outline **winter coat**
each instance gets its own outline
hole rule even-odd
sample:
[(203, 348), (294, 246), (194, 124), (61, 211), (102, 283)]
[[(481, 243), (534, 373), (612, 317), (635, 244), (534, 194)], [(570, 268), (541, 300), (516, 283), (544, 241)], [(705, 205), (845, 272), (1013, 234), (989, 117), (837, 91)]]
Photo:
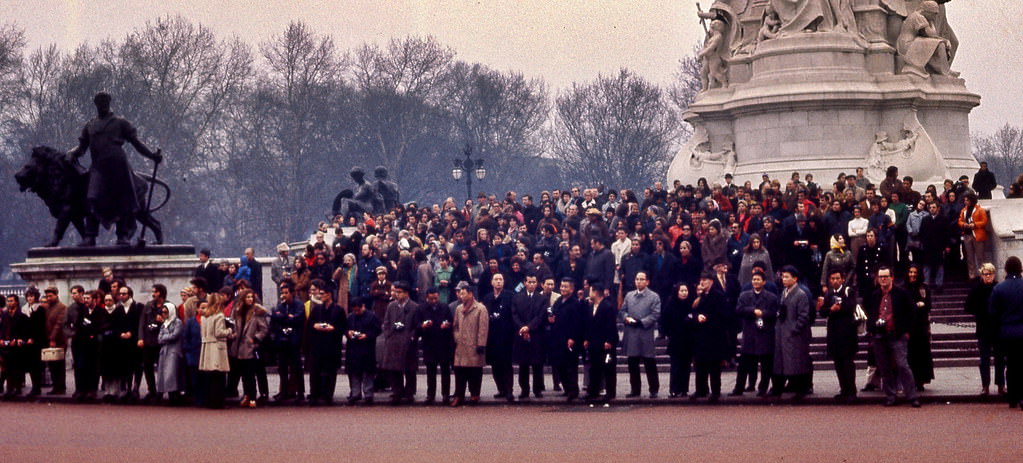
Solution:
[(185, 384), (183, 376), (183, 362), (182, 341), (184, 329), (181, 321), (175, 317), (168, 323), (162, 323), (158, 336), (158, 342), (160, 346), (160, 351), (156, 381), (156, 390), (161, 393), (176, 392), (185, 389)]
[(996, 326), (1001, 342), (1016, 342), (1023, 341), (1023, 304), (1018, 303), (1023, 299), (1023, 279), (1018, 275), (1009, 274), (1005, 280), (997, 284), (992, 291), (989, 304), (989, 313), (992, 324)]
[(774, 374), (789, 376), (809, 374), (812, 370), (812, 362), (809, 350), (812, 337), (811, 330), (811, 309), (809, 295), (797, 284), (786, 295), (784, 289), (780, 301), (779, 320), (776, 326), (776, 335), (774, 361)]
[(418, 306), (410, 297), (403, 306), (396, 299), (387, 306), (385, 316), (382, 322), (384, 346), (383, 359), (380, 367), (385, 370), (398, 371), (416, 371), (418, 352), (417, 348)]
[(934, 365), (931, 347), (931, 333), (929, 317), (931, 309), (931, 293), (928, 287), (921, 283), (914, 284), (906, 282), (906, 290), (912, 304), (913, 316), (907, 348), (907, 359), (916, 384), (925, 384), (934, 379)]
[(487, 363), (491, 365), (508, 363), (512, 363), (512, 345), (517, 330), (512, 319), (512, 301), (513, 293), (506, 290), (496, 296), (491, 292), (483, 297), (483, 303), (489, 318), (486, 357)]
[[(636, 357), (651, 358), (655, 357), (654, 330), (660, 317), (661, 307), (661, 300), (657, 293), (648, 288), (643, 291), (631, 291), (626, 295), (619, 313), (619, 318), (624, 325), (624, 333), (622, 339), (622, 353), (628, 357)], [(636, 320), (638, 324), (632, 325), (625, 322), (626, 317), (630, 317)]]
[[(827, 353), (830, 358), (843, 357), (848, 358), (856, 354), (858, 350), (858, 324), (854, 318), (857, 296), (855, 291), (847, 284), (836, 290), (829, 287), (828, 291), (823, 295), (825, 301), (819, 310), (820, 318), (827, 318), (827, 329), (826, 333)], [(839, 303), (839, 310), (833, 312), (831, 308), (835, 303)]]
[(200, 353), (199, 366), (199, 371), (213, 371), (226, 372), (230, 371), (228, 356), (227, 340), (233, 331), (226, 326), (226, 319), (222, 313), (209, 316), (203, 316), (201, 324), (201, 340), (202, 344)]
[(695, 297), (691, 291), (686, 300), (679, 300), (676, 295), (662, 309), (660, 320), (660, 333), (668, 337), (667, 351), (669, 355), (674, 357), (679, 356), (684, 360), (691, 359), (694, 345), (693, 338), (693, 320), (691, 315), (692, 303)]
[[(454, 355), (453, 322), (453, 315), (450, 308), (447, 304), (439, 303), (435, 305), (424, 303), (418, 307), (420, 325), (418, 329), (421, 340), (422, 357), (425, 364), (451, 364)], [(422, 322), (431, 321), (432, 325), (428, 328), (422, 328)], [(447, 329), (442, 327), (445, 321), (448, 325)]]
[[(311, 306), (307, 323), (306, 338), (307, 354), (306, 358), (310, 359), (327, 368), (336, 368), (340, 366), (342, 351), (342, 339), (347, 330), (347, 325), (343, 308), (335, 304), (326, 305), (319, 303)], [(330, 331), (319, 330), (313, 327), (321, 323), (327, 323), (335, 328)]]
[[(750, 290), (742, 292), (739, 297), (736, 308), (736, 312), (742, 323), (742, 354), (757, 355), (773, 355), (775, 350), (775, 339), (776, 323), (779, 309), (777, 295), (770, 293), (765, 287), (760, 293)], [(760, 319), (762, 323), (758, 323), (758, 318), (754, 313), (755, 309), (760, 309), (762, 313)]]
[(376, 372), (376, 347), (377, 339), (381, 332), (381, 322), (372, 311), (367, 310), (360, 315), (353, 312), (347, 316), (347, 330), (367, 335), (365, 339), (349, 338), (347, 342), (347, 351), (345, 357), (345, 366), (349, 373), (356, 371)]
[(198, 321), (194, 317), (186, 320), (183, 325), (182, 346), (182, 352), (187, 366), (198, 368), (202, 343), (201, 338), (201, 327)]
[(840, 251), (833, 248), (824, 256), (820, 285), (827, 286), (830, 274), (836, 271), (841, 272), (846, 282), (851, 283), (855, 275), (855, 262), (852, 253), (845, 249)]
[[(694, 345), (694, 358), (699, 362), (718, 362), (730, 356), (730, 343), (728, 333), (728, 323), (735, 317), (726, 306), (724, 293), (715, 285), (707, 294), (699, 297), (699, 302), (694, 301), (695, 305), (691, 307), (691, 314)], [(698, 322), (701, 314), (707, 319), (702, 323)]]
[[(546, 345), (546, 334), (544, 330), (546, 325), (548, 301), (537, 291), (530, 296), (524, 291), (514, 295), (512, 299), (512, 324), (514, 335), (512, 346), (513, 358), (514, 363), (535, 365), (544, 363)], [(519, 330), (524, 327), (528, 327), (529, 332), (528, 340), (521, 335)]]
[[(561, 297), (552, 305), (550, 315), (547, 321), (550, 327), (548, 343), (548, 356), (552, 365), (561, 365), (567, 362), (577, 361), (583, 349), (584, 327), (583, 312), (586, 306), (573, 295), (567, 298)], [(571, 339), (574, 343), (573, 349), (569, 350), (567, 342)]]
[(469, 367), (482, 368), (485, 364), (486, 356), (477, 352), (477, 347), (488, 346), (488, 335), (489, 319), (486, 307), (478, 301), (467, 307), (463, 304), (459, 304), (455, 311), (453, 326), (453, 333), (455, 348), (453, 367)]
[(233, 316), (237, 330), (229, 346), (229, 356), (244, 360), (259, 358), (258, 351), (263, 341), (269, 335), (268, 312), (262, 305), (257, 304), (250, 308), (243, 320), (240, 310), (236, 310)]

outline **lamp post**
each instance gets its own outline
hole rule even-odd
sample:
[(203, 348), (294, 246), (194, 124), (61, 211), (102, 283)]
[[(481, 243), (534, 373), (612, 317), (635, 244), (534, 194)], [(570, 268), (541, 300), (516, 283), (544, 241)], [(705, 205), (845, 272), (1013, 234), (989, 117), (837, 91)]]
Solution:
[(456, 181), (461, 180), (464, 175), (467, 191), (467, 198), (472, 200), (472, 187), (473, 175), (478, 180), (482, 181), (486, 175), (486, 170), (483, 166), (483, 159), (477, 159), (475, 160), (471, 159), (472, 147), (466, 143), (463, 153), (465, 157), (464, 159), (453, 159), (452, 178)]

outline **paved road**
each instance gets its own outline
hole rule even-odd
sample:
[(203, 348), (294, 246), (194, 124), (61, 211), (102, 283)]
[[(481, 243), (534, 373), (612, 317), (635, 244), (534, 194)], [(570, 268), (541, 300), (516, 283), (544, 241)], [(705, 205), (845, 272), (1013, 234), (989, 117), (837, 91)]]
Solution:
[(0, 403), (0, 414), (7, 426), (0, 438), (0, 462), (92, 461), (180, 462), (341, 461), (363, 462), (388, 461), (470, 462), (576, 461), (705, 462), (760, 461), (813, 462), (837, 461), (866, 462), (1021, 461), (1023, 412), (994, 404), (964, 404), (886, 408), (876, 406), (668, 407), (485, 407), (453, 409), (442, 407), (388, 408), (278, 408), (210, 410), (92, 405)]

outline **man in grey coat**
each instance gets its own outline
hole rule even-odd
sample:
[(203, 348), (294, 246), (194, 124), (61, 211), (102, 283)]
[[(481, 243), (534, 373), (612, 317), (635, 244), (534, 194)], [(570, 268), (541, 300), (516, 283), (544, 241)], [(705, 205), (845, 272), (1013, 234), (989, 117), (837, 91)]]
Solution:
[(640, 362), (644, 364), (651, 398), (656, 398), (659, 388), (659, 380), (656, 367), (654, 339), (654, 329), (660, 317), (661, 301), (658, 294), (649, 289), (649, 276), (644, 270), (636, 274), (635, 279), (636, 289), (627, 293), (618, 316), (624, 324), (624, 333), (622, 343), (622, 351), (627, 356), (631, 390), (627, 398), (638, 397), (641, 391)]
[(775, 333), (774, 377), (772, 395), (779, 397), (784, 390), (787, 380), (789, 389), (795, 392), (794, 400), (802, 400), (808, 392), (810, 375), (812, 371), (812, 361), (810, 356), (809, 347), (812, 336), (811, 331), (810, 313), (811, 307), (809, 297), (799, 284), (799, 274), (795, 267), (788, 265), (781, 269), (781, 279), (783, 287)]
[(396, 404), (403, 400), (413, 403), (416, 390), (417, 350), (416, 342), (418, 321), (418, 305), (410, 299), (411, 285), (405, 281), (398, 281), (393, 285), (392, 292), (393, 301), (387, 306), (383, 322), (384, 353), (381, 368), (390, 373), (392, 390), (391, 403)]

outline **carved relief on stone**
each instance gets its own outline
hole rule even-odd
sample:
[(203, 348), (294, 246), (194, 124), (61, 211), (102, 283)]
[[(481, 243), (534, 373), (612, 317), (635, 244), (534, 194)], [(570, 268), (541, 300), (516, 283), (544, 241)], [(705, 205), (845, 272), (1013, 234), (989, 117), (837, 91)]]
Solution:
[(723, 179), (725, 174), (734, 174), (737, 162), (737, 158), (734, 148), (734, 143), (730, 141), (724, 143), (723, 148), (717, 151), (712, 151), (711, 143), (705, 129), (698, 125), (693, 137), (684, 149), (688, 151), (689, 167), (694, 170), (704, 173), (702, 176), (712, 179)]
[(888, 166), (897, 166), (902, 174), (911, 176), (918, 180), (945, 178), (949, 176), (943, 156), (923, 126), (919, 122), (916, 111), (912, 110), (905, 118), (899, 139), (892, 141), (886, 131), (880, 131), (875, 134), (875, 140), (868, 151), (866, 159), (867, 173), (868, 178), (875, 181), (879, 181), (885, 177), (885, 172)]

